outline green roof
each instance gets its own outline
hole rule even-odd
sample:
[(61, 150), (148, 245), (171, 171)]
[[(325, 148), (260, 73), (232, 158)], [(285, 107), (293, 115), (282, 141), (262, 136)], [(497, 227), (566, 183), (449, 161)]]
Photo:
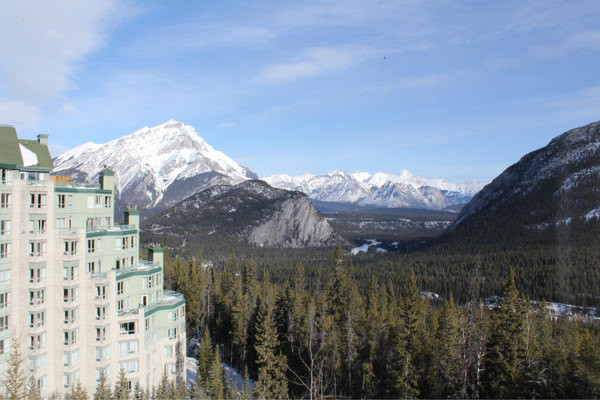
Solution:
[(37, 155), (38, 164), (32, 165), (33, 167), (53, 169), (53, 164), (52, 159), (50, 155), (49, 150), (47, 145), (41, 144), (36, 140), (19, 140), (19, 144), (23, 145), (23, 146)]
[[(47, 144), (42, 144), (37, 140), (19, 140), (15, 128), (7, 125), (0, 125), (0, 164), (11, 165), (17, 168), (47, 169), (49, 170), (53, 169), (53, 163), (48, 148)], [(32, 165), (25, 166), (21, 149), (22, 147), (34, 153), (37, 159), (37, 163)]]
[(23, 164), (16, 131), (13, 126), (0, 125), (0, 163), (18, 166), (22, 166)]

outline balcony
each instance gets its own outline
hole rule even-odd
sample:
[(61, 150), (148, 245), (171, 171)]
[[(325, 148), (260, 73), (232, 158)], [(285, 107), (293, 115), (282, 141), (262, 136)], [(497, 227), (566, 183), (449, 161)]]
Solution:
[(124, 231), (135, 230), (136, 229), (135, 225), (131, 224), (127, 225), (102, 225), (90, 226), (86, 227), (86, 233), (107, 232), (120, 232)]

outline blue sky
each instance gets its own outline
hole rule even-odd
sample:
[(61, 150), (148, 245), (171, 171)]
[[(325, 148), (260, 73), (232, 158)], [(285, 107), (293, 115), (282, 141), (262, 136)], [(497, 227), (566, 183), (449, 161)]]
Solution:
[(23, 139), (47, 132), (55, 153), (88, 141), (102, 143), (173, 118), (195, 127), (206, 142), (264, 176), (276, 173), (325, 173), (335, 169), (393, 173), (405, 169), (423, 177), (441, 177), (453, 182), (490, 180), (526, 153), (547, 144), (551, 138), (567, 130), (600, 119), (600, 2), (520, 1), (252, 1), (65, 1), (43, 2), (27, 0), (0, 5), (0, 123), (14, 124)]

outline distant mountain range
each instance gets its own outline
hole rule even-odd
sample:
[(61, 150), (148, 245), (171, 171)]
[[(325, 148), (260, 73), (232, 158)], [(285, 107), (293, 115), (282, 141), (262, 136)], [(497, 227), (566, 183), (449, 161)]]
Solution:
[[(247, 180), (258, 179), (257, 174), (218, 151), (203, 140), (193, 127), (174, 120), (170, 120), (153, 128), (146, 127), (131, 134), (103, 144), (87, 143), (65, 152), (54, 160), (54, 174), (70, 176), (80, 180), (95, 182), (103, 168), (108, 167), (115, 172), (117, 201), (121, 208), (135, 206), (148, 216), (162, 211), (203, 190), (220, 185), (235, 185)], [(337, 171), (324, 175), (304, 175), (296, 177), (285, 175), (274, 175), (263, 179), (274, 187), (306, 193), (310, 199), (351, 204), (359, 206), (397, 208), (413, 207), (440, 210), (466, 203), (484, 185), (480, 183), (453, 184), (440, 179), (417, 178), (405, 170), (398, 175), (379, 173), (372, 174), (361, 172), (350, 174), (343, 171)]]
[(440, 210), (467, 203), (484, 185), (483, 183), (466, 183), (460, 184), (450, 183), (440, 179), (418, 178), (405, 169), (399, 174), (357, 172), (350, 174), (342, 170), (338, 170), (324, 175), (315, 175), (307, 174), (293, 177), (285, 174), (273, 175), (263, 179), (274, 187), (305, 192), (312, 199), (321, 201), (354, 204), (359, 206), (395, 208), (422, 208)]
[(246, 180), (259, 178), (256, 174), (206, 143), (198, 134), (193, 127), (174, 120), (170, 120), (165, 123), (152, 128), (146, 127), (128, 135), (104, 144), (86, 143), (62, 154), (54, 160), (54, 174), (71, 176), (80, 180), (96, 181), (103, 168), (107, 167), (115, 171), (117, 199), (126, 206), (135, 206), (149, 215), (168, 208), (188, 197), (205, 189), (218, 185), (234, 185)]

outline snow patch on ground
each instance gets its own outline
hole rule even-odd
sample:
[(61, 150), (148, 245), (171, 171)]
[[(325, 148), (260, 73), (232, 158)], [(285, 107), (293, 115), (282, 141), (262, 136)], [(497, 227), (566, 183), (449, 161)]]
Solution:
[[(356, 247), (351, 250), (351, 255), (356, 255), (361, 252), (363, 252), (367, 253), (370, 247), (378, 246), (382, 243), (374, 239), (368, 239), (366, 243), (358, 247)], [(375, 252), (379, 252), (383, 253), (387, 252), (387, 250), (382, 248), (377, 247)]]

